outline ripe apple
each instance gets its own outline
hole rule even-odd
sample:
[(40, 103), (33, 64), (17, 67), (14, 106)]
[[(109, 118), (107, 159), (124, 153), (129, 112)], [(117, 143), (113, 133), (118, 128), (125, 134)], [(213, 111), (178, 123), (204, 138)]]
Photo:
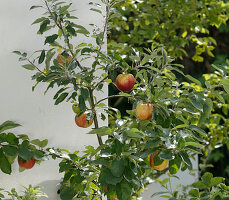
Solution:
[(108, 191), (108, 187), (106, 185), (104, 188), (104, 192), (107, 193)]
[(116, 78), (116, 85), (119, 90), (124, 92), (128, 92), (131, 91), (135, 83), (135, 79), (133, 75), (131, 74), (119, 74)]
[(148, 120), (152, 118), (152, 114), (153, 106), (152, 104), (138, 104), (136, 108), (136, 114), (139, 120)]
[(64, 57), (65, 61), (61, 60), (64, 58), (62, 57), (61, 59), (61, 54), (59, 54), (56, 59), (57, 59), (58, 62), (62, 65), (64, 65), (67, 61), (69, 63), (72, 59), (71, 55), (70, 57)]
[(32, 158), (29, 160), (24, 160), (18, 157), (18, 163), (20, 167), (26, 169), (30, 169), (35, 165), (35, 161), (37, 161), (33, 158)]
[(75, 122), (77, 125), (77, 126), (81, 127), (86, 128), (90, 126), (91, 126), (92, 122), (93, 124), (93, 119), (91, 118), (88, 122), (87, 118), (87, 114), (89, 113), (84, 113), (78, 117), (79, 114), (76, 114), (75, 118)]
[(163, 171), (167, 166), (169, 162), (167, 161), (169, 160), (165, 160), (159, 165), (154, 165), (154, 158), (159, 152), (158, 151), (150, 155), (150, 166), (154, 169), (158, 170), (159, 171)]

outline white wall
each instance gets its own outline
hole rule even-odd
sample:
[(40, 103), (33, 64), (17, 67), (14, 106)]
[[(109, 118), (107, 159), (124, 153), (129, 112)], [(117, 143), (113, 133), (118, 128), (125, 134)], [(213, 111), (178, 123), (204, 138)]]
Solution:
[[(24, 51), (31, 53), (36, 50), (41, 49), (44, 42), (43, 37), (37, 35), (38, 26), (33, 26), (29, 25), (44, 11), (37, 9), (29, 12), (29, 9), (32, 5), (40, 3), (42, 1), (35, 0), (31, 1), (25, 0), (8, 0), (6, 1), (0, 0), (0, 42), (1, 46), (0, 51), (0, 123), (9, 120), (16, 121), (24, 126), (14, 131), (21, 134), (27, 133), (31, 138), (48, 139), (50, 148), (52, 146), (74, 150), (83, 150), (85, 145), (97, 145), (97, 139), (95, 135), (87, 135), (88, 129), (79, 128), (75, 125), (74, 118), (74, 114), (71, 108), (71, 103), (63, 103), (57, 106), (54, 106), (53, 96), (55, 91), (50, 90), (45, 97), (43, 94), (46, 85), (40, 84), (33, 93), (31, 87), (34, 83), (31, 79), (32, 73), (20, 67), (21, 63), (18, 62), (18, 56), (10, 52), (17, 50)], [(56, 186), (63, 174), (58, 174), (58, 161), (51, 161), (42, 162), (40, 166), (36, 165), (33, 169), (25, 171), (19, 174), (17, 162), (13, 167), (13, 172), (11, 176), (0, 173), (0, 187), (8, 189), (14, 187), (21, 188), (20, 185), (24, 185), (33, 184), (31, 185), (42, 184), (46, 186), (45, 190), (49, 195), (49, 200), (56, 200)], [(102, 19), (97, 12), (89, 11), (89, 0), (73, 0), (73, 6), (76, 10), (76, 15), (80, 18), (79, 23), (89, 28), (88, 24), (94, 23), (101, 27), (102, 23)], [(107, 91), (105, 88), (104, 95), (107, 95)], [(103, 124), (108, 122), (99, 122)]]
[[(20, 67), (17, 56), (10, 52), (17, 50), (26, 51), (30, 53), (38, 49), (42, 49), (43, 40), (41, 36), (36, 35), (38, 26), (29, 26), (33, 21), (40, 16), (40, 10), (29, 11), (30, 6), (40, 1), (16, 0), (8, 0), (6, 1), (0, 0), (0, 42), (1, 46), (0, 51), (0, 123), (10, 119), (18, 122), (24, 126), (14, 131), (21, 134), (25, 133), (30, 135), (30, 138), (49, 139), (49, 146), (57, 146), (61, 148), (65, 148), (75, 150), (82, 150), (85, 145), (97, 145), (97, 141), (96, 136), (87, 135), (88, 129), (77, 128), (74, 122), (74, 115), (71, 109), (71, 103), (65, 103), (55, 106), (52, 99), (54, 91), (50, 90), (45, 97), (43, 93), (46, 85), (39, 85), (33, 93), (31, 89), (33, 82), (30, 77), (32, 73)], [(44, 190), (49, 196), (49, 200), (54, 200), (58, 199), (56, 192), (56, 186), (63, 175), (58, 173), (58, 161), (45, 161), (40, 166), (36, 165), (32, 170), (27, 170), (22, 173), (18, 173), (18, 164), (13, 165), (13, 176), (6, 175), (0, 172), (0, 187), (8, 189), (14, 187), (20, 188), (20, 185), (44, 185)], [(80, 17), (80, 22), (85, 26), (92, 23), (102, 26), (100, 15), (89, 10), (88, 4), (89, 0), (74, 0), (73, 4), (76, 10), (76, 15)], [(148, 200), (152, 194), (160, 189), (157, 184), (152, 184), (143, 196), (143, 200)], [(187, 175), (181, 174), (182, 183), (191, 183), (195, 179)], [(107, 90), (104, 90), (104, 96), (107, 95)], [(160, 198), (156, 197), (155, 200)]]

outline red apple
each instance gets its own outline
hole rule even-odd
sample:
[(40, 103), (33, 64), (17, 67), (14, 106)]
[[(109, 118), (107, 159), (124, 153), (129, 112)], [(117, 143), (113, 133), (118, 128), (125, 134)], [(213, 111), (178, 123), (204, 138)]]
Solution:
[(32, 158), (29, 160), (24, 160), (20, 158), (18, 158), (18, 163), (20, 167), (26, 169), (30, 169), (35, 165), (35, 161), (37, 161), (33, 158)]
[(92, 122), (93, 124), (93, 119), (91, 118), (88, 122), (87, 118), (87, 114), (89, 113), (84, 113), (78, 117), (79, 114), (76, 114), (75, 118), (75, 122), (77, 125), (77, 126), (81, 127), (86, 128), (90, 126), (91, 126)]
[(107, 193), (108, 191), (108, 187), (106, 185), (104, 188), (104, 192)]
[(64, 57), (64, 60), (66, 61), (61, 60), (63, 59), (63, 55), (61, 59), (61, 54), (59, 54), (56, 59), (57, 59), (58, 62), (62, 65), (64, 65), (67, 61), (69, 63), (72, 59), (72, 57)]
[(169, 160), (165, 160), (159, 165), (154, 165), (154, 158), (159, 152), (158, 151), (150, 155), (150, 166), (154, 169), (158, 170), (159, 171), (163, 171), (167, 166), (169, 162), (167, 161)]
[(124, 92), (128, 92), (131, 91), (135, 83), (135, 79), (133, 75), (131, 74), (119, 74), (116, 78), (116, 85), (119, 90)]
[(136, 108), (136, 114), (139, 120), (148, 120), (152, 118), (152, 114), (153, 106), (152, 104), (138, 104)]

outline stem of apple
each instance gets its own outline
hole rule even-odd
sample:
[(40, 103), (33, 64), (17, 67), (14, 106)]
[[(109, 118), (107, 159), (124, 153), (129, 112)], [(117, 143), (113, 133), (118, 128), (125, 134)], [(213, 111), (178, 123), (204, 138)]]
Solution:
[[(98, 129), (99, 127), (97, 115), (95, 108), (95, 104), (94, 99), (93, 91), (90, 87), (88, 88), (89, 92), (89, 96), (91, 104), (91, 109), (94, 115), (94, 119), (93, 119), (94, 121), (95, 129)], [(103, 142), (101, 136), (97, 135), (97, 140), (98, 138), (99, 145), (103, 145)]]

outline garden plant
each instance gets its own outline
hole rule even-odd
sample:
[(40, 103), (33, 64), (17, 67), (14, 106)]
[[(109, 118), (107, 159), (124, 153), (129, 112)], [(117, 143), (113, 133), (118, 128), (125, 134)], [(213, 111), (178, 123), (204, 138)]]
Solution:
[[(157, 180), (167, 190), (156, 194), (172, 200), (229, 199), (229, 187), (225, 185), (223, 177), (213, 177), (211, 173), (207, 172), (196, 182), (189, 187), (178, 191), (171, 188), (171, 179), (176, 177), (178, 171), (192, 170), (192, 160), (199, 154), (207, 155), (208, 151), (221, 144), (229, 145), (228, 132), (228, 126), (224, 125), (224, 129), (218, 132), (219, 127), (212, 126), (216, 120), (228, 125), (228, 119), (213, 114), (218, 109), (225, 109), (229, 103), (229, 66), (212, 66), (216, 69), (213, 74), (203, 75), (204, 84), (190, 75), (184, 74), (182, 65), (176, 64), (176, 60), (167, 53), (166, 46), (157, 44), (151, 45), (142, 52), (132, 47), (129, 57), (131, 64), (125, 60), (125, 56), (120, 55), (115, 51), (108, 54), (105, 49), (106, 33), (111, 18), (116, 14), (115, 9), (124, 1), (114, 0), (101, 0), (101, 4), (90, 2), (91, 11), (101, 14), (104, 19), (104, 24), (101, 30), (95, 25), (91, 25), (93, 30), (89, 31), (78, 23), (71, 8), (71, 3), (58, 0), (42, 0), (40, 5), (32, 6), (30, 10), (41, 9), (44, 14), (32, 23), (38, 26), (38, 34), (44, 35), (44, 44), (43, 49), (37, 50), (30, 56), (26, 52), (14, 51), (18, 56), (23, 68), (31, 71), (34, 82), (33, 91), (38, 84), (48, 84), (45, 93), (49, 90), (58, 88), (53, 98), (55, 105), (66, 102), (71, 106), (74, 113), (76, 126), (83, 128), (91, 127), (92, 129), (88, 134), (96, 135), (98, 142), (98, 146), (87, 146), (83, 152), (69, 152), (63, 151), (57, 147), (53, 148), (47, 147), (48, 140), (31, 139), (26, 135), (19, 135), (12, 133), (11, 129), (21, 126), (15, 122), (7, 121), (0, 125), (0, 168), (3, 173), (12, 174), (11, 164), (17, 161), (21, 170), (32, 170), (33, 166), (40, 163), (47, 157), (51, 159), (60, 159), (59, 171), (64, 173), (60, 191), (60, 198), (64, 200), (74, 200), (111, 199), (127, 200), (134, 199), (139, 199), (142, 192), (153, 180)], [(119, 110), (107, 104), (107, 100), (118, 97), (127, 98), (132, 104), (132, 109), (126, 110), (128, 116), (123, 117)], [(119, 94), (99, 98), (95, 93), (102, 93), (106, 85), (113, 85), (118, 88)], [(79, 36), (94, 38), (94, 43), (81, 42), (73, 40)], [(99, 119), (104, 120), (109, 118), (109, 126), (99, 126)], [(161, 180), (160, 175), (167, 174), (168, 178)], [(183, 77), (184, 82), (177, 79), (178, 75)], [(0, 197), (4, 198), (3, 191)], [(88, 65), (87, 59), (92, 63)]]

